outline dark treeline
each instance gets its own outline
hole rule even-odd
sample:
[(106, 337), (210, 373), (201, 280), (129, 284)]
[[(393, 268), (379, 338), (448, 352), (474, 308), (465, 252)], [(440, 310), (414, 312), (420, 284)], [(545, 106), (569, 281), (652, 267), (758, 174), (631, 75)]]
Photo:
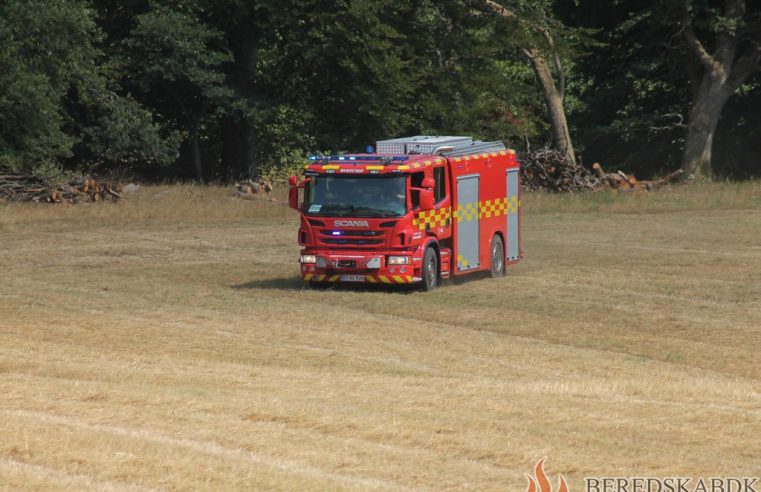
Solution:
[(0, 0), (0, 166), (47, 176), (65, 170), (88, 172), (129, 172), (152, 178), (218, 180), (261, 174), (280, 177), (299, 167), (309, 152), (357, 151), (379, 139), (411, 134), (468, 134), (484, 139), (501, 139), (520, 149), (554, 146), (571, 158), (632, 172), (642, 177), (683, 168), (690, 175), (744, 178), (761, 175), (761, 10), (760, 2), (737, 0), (502, 0), (121, 0)]

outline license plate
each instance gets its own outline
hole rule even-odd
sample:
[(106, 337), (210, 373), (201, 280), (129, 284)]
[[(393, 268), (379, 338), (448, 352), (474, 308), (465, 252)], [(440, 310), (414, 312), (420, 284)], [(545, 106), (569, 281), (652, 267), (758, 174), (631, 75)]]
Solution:
[(345, 282), (364, 282), (365, 280), (365, 276), (363, 275), (341, 275), (339, 278), (340, 281)]

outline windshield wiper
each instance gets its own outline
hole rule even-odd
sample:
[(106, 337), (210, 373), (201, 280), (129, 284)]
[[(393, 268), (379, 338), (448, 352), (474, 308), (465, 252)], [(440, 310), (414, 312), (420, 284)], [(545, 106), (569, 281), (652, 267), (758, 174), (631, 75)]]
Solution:
[(402, 213), (387, 209), (376, 209), (365, 206), (356, 207), (352, 205), (341, 205), (331, 204), (329, 205), (323, 205), (319, 211), (309, 213), (309, 215), (322, 216), (332, 216), (343, 217), (356, 215), (366, 217), (398, 217), (404, 214)]
[(391, 210), (385, 209), (375, 209), (368, 207), (359, 207), (354, 209), (355, 212), (372, 217), (392, 217), (402, 215), (399, 213)]
[(354, 207), (350, 205), (336, 205), (333, 204), (329, 205), (323, 205), (319, 211), (312, 214), (312, 215), (329, 216), (334, 216), (343, 217), (354, 213)]

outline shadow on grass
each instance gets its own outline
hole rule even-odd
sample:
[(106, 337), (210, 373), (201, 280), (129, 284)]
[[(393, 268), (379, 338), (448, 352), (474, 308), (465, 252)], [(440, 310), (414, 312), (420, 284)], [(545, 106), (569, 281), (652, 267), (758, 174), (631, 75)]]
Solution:
[(317, 283), (310, 283), (304, 282), (298, 277), (286, 277), (282, 278), (272, 278), (252, 281), (230, 286), (234, 289), (275, 290), (285, 290), (298, 291), (302, 290), (329, 291), (383, 292), (387, 293), (404, 294), (409, 294), (418, 290), (416, 286), (402, 285), (373, 284), (359, 283), (329, 283), (325, 282)]
[(268, 289), (291, 290), (302, 290), (304, 287), (300, 277), (292, 276), (294, 277), (272, 278), (251, 281), (236, 285), (230, 286), (234, 289)]
[(470, 284), (470, 283), (475, 282), (492, 280), (489, 271), (480, 271), (471, 273), (461, 276), (457, 276), (446, 279), (441, 283), (441, 287), (452, 287)]

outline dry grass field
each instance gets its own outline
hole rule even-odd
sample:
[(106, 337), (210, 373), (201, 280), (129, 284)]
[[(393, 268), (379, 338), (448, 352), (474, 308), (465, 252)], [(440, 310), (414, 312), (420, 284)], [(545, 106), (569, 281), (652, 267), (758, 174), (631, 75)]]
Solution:
[(680, 186), (649, 195), (524, 196), (524, 260), (503, 278), (449, 282), (433, 293), (301, 288), (297, 275), (296, 214), (280, 204), (232, 199), (228, 188), (146, 187), (120, 204), (69, 206), (0, 205), (0, 490), (484, 490), (525, 491), (525, 473), (544, 455), (548, 472), (565, 474), (572, 491), (581, 491), (584, 476), (760, 476), (761, 460), (761, 183)]

